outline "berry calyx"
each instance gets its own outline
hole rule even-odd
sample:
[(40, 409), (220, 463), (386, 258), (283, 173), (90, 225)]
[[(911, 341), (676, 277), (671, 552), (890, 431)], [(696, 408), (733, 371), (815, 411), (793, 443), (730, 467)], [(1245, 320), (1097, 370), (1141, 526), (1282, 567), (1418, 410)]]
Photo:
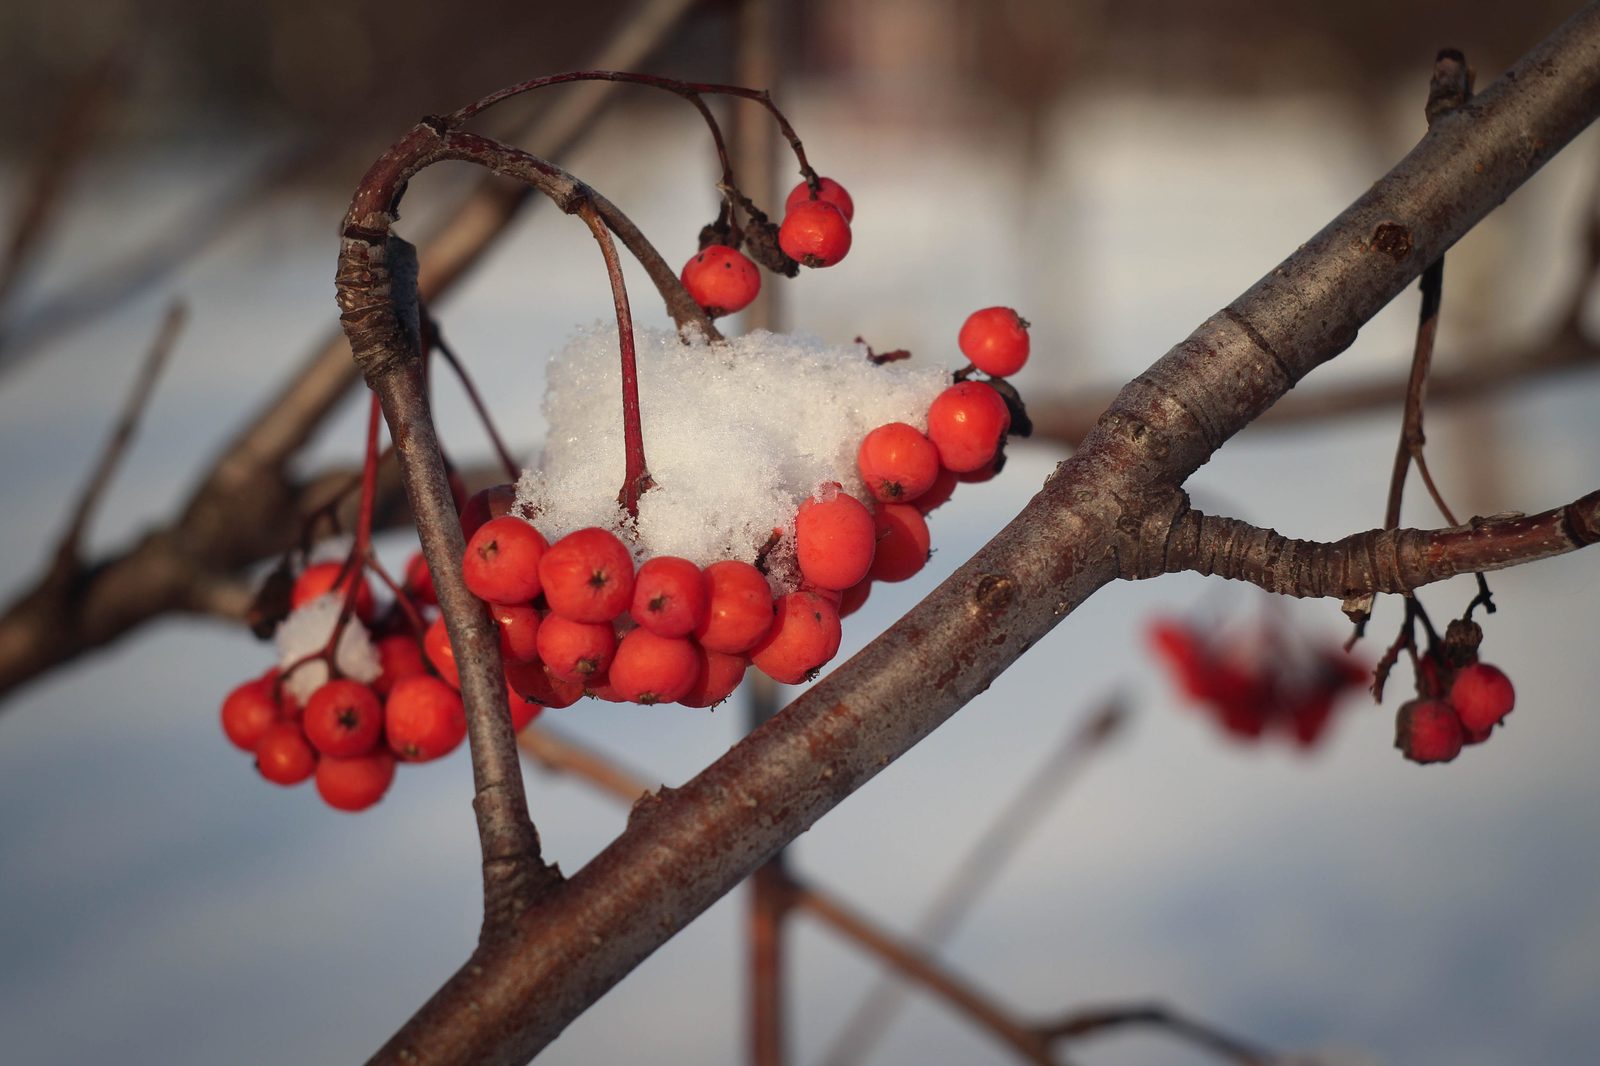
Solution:
[(273, 682), (271, 678), (261, 678), (239, 685), (225, 698), (221, 710), (221, 725), (228, 739), (241, 750), (254, 752), (265, 732), (280, 720), (280, 708), (273, 696)]
[(518, 517), (508, 515), (490, 519), (473, 534), (466, 547), (462, 565), (462, 577), (469, 590), (481, 599), (494, 603), (513, 604), (530, 602), (541, 590), (539, 565), (549, 546), (542, 534), (530, 523)]
[(982, 381), (962, 381), (951, 386), (934, 399), (929, 410), (927, 435), (937, 448), (942, 465), (957, 474), (977, 471), (993, 460), (1010, 425), (1011, 417), (1004, 400), (995, 389)]
[(1030, 349), (1029, 324), (1009, 307), (990, 307), (972, 313), (959, 330), (958, 343), (961, 351), (977, 369), (993, 377), (1006, 377), (1019, 371), (1027, 361)]
[(875, 553), (869, 573), (873, 579), (889, 582), (904, 581), (920, 571), (929, 558), (931, 539), (925, 519), (914, 506), (903, 504), (881, 504), (873, 516), (876, 539)]
[(390, 749), (403, 760), (414, 762), (430, 761), (449, 753), (465, 739), (467, 729), (464, 709), (460, 695), (450, 686), (431, 676), (405, 678), (396, 684), (384, 707), (384, 729)]
[(643, 627), (630, 631), (618, 645), (607, 676), (608, 684), (622, 699), (646, 705), (676, 702), (690, 692), (699, 676), (701, 661), (693, 643), (686, 639), (661, 636)]
[(355, 614), (364, 622), (370, 621), (374, 613), (375, 605), (370, 586), (364, 577), (358, 573), (347, 575), (343, 581), (338, 580), (345, 568), (343, 563), (330, 561), (311, 565), (306, 568), (295, 581), (291, 595), (291, 608), (298, 608), (326, 594), (336, 591), (342, 596), (349, 587), (352, 580), (359, 581), (355, 603)]
[(801, 573), (807, 582), (831, 590), (841, 590), (855, 584), (866, 576), (872, 564), (876, 536), (871, 512), (854, 497), (829, 487), (822, 498), (814, 497), (801, 502), (795, 524), (796, 555)]
[(774, 621), (774, 601), (766, 577), (754, 565), (738, 560), (725, 560), (710, 564), (704, 572), (708, 593), (708, 606), (705, 620), (693, 631), (697, 641), (708, 650), (730, 654), (745, 653), (766, 635)]
[(870, 492), (879, 502), (908, 503), (922, 495), (934, 486), (940, 474), (939, 453), (933, 443), (915, 427), (903, 422), (894, 422), (875, 428), (864, 437), (857, 454), (858, 469)]
[(597, 527), (588, 527), (569, 534), (552, 545), (539, 562), (538, 569), (546, 600), (553, 612), (570, 620), (591, 623), (608, 622), (626, 610), (631, 601), (634, 574), (632, 558), (628, 550), (614, 534)]
[(537, 650), (539, 656), (552, 676), (565, 681), (586, 683), (606, 676), (616, 649), (616, 637), (610, 622), (577, 622), (556, 613), (543, 620), (537, 635)]
[(1439, 700), (1413, 700), (1402, 704), (1397, 715), (1395, 745), (1408, 760), (1422, 764), (1448, 762), (1458, 755), (1463, 745), (1464, 735), (1461, 722), (1451, 705)]
[(257, 771), (268, 781), (284, 786), (292, 786), (309, 778), (316, 768), (317, 755), (296, 723), (282, 722), (269, 727), (262, 735), (255, 750)]
[(366, 754), (376, 746), (383, 729), (383, 710), (376, 694), (366, 685), (346, 679), (330, 680), (316, 690), (307, 703), (301, 723), (306, 737), (321, 754), (342, 758), (351, 758)]
[[(822, 175), (818, 180), (818, 188), (814, 198), (833, 205), (841, 212), (847, 222), (853, 221), (854, 211), (852, 198), (843, 186), (834, 179)], [(788, 194), (785, 204), (786, 213), (793, 211), (797, 204), (814, 199), (809, 182), (802, 181)]]
[(786, 684), (801, 684), (837, 653), (842, 638), (838, 612), (831, 603), (814, 593), (799, 591), (779, 598), (772, 628), (751, 653), (751, 663), (777, 681)]
[(784, 253), (807, 267), (820, 268), (837, 264), (848, 252), (853, 242), (849, 222), (837, 205), (823, 200), (802, 199), (787, 210), (778, 235), (779, 244)]
[(1470, 734), (1484, 733), (1502, 720), (1514, 707), (1515, 695), (1512, 683), (1504, 673), (1492, 665), (1481, 663), (1474, 663), (1463, 667), (1456, 675), (1450, 689), (1449, 702), (1455, 709), (1465, 730)]
[(681, 273), (682, 282), (692, 298), (713, 318), (737, 312), (750, 304), (760, 292), (761, 278), (757, 266), (739, 251), (726, 245), (714, 244), (702, 250), (686, 263)]
[(369, 808), (380, 800), (393, 782), (397, 762), (390, 752), (380, 749), (363, 756), (344, 758), (326, 757), (320, 760), (316, 768), (315, 784), (319, 795), (329, 806), (341, 811), (356, 812)]
[(642, 627), (664, 637), (683, 637), (693, 632), (705, 621), (707, 614), (707, 582), (699, 567), (688, 560), (671, 556), (660, 556), (646, 561), (636, 573), (630, 615)]

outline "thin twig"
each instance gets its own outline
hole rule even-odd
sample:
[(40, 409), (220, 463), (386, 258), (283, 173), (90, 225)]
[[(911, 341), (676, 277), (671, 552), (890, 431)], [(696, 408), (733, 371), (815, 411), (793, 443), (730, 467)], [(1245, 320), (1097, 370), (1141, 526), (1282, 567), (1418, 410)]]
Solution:
[[(991, 885), (1024, 840), (1051, 810), (1061, 794), (1072, 784), (1118, 729), (1128, 713), (1119, 696), (1114, 696), (1086, 719), (1072, 724), (1055, 750), (1005, 805), (998, 810), (973, 846), (952, 866), (950, 876), (916, 922), (909, 938), (931, 954), (944, 944), (980, 896)], [(829, 1066), (844, 1066), (865, 1061), (888, 1029), (903, 998), (900, 984), (881, 980), (860, 1003), (821, 1060)]]
[(1239, 1066), (1269, 1066), (1280, 1061), (1278, 1057), (1243, 1040), (1160, 1005), (1143, 1005), (1074, 1011), (1058, 1020), (1039, 1027), (1038, 1033), (1048, 1041), (1074, 1040), (1110, 1029), (1134, 1027), (1159, 1029)]
[(56, 567), (72, 570), (82, 567), (82, 541), (85, 531), (117, 468), (127, 451), (149, 402), (156, 384), (187, 319), (187, 306), (179, 299), (170, 305), (140, 367), (121, 414), (80, 494), (57, 551)]
[(453, 371), (474, 409), (485, 431), (509, 481), (516, 481), (520, 474), (520, 468), (509, 451), (475, 383), (462, 362), (445, 339), (437, 322), (423, 304), (421, 311), (424, 335), (428, 347), (442, 355)]

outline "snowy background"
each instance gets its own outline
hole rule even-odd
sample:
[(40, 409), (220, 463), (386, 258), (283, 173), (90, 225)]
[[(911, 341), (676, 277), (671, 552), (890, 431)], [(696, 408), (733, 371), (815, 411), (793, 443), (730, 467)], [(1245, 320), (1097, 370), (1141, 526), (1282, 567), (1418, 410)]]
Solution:
[[(795, 868), (892, 929), (906, 930), (965, 849), (1060, 738), (1115, 691), (1135, 710), (1130, 727), (1048, 816), (948, 948), (952, 966), (1028, 1015), (1123, 1001), (1161, 1000), (1272, 1047), (1363, 1063), (1574, 1064), (1600, 1046), (1600, 745), (1597, 556), (1585, 552), (1499, 575), (1484, 655), (1516, 679), (1519, 705), (1507, 728), (1445, 769), (1407, 765), (1390, 746), (1403, 669), (1385, 708), (1351, 702), (1317, 752), (1235, 746), (1175, 698), (1147, 652), (1142, 629), (1156, 613), (1256, 616), (1253, 590), (1183, 577), (1106, 588), (960, 714), (795, 843)], [(216, 725), (220, 698), (271, 655), (238, 629), (172, 617), (9, 698), (0, 727), (0, 1059), (23, 1064), (360, 1062), (467, 956), (479, 915), (467, 753), (404, 772), (380, 807), (354, 818), (327, 811), (310, 790), (266, 786)], [(969, 309), (1007, 302), (1034, 322), (1035, 361), (1016, 380), (1025, 395), (1128, 378), (1240, 291), (1368, 186), (1422, 129), (1418, 90), (1376, 123), (1329, 97), (1222, 100), (1123, 93), (1078, 94), (1026, 138), (1012, 126), (882, 113), (822, 87), (788, 93), (812, 158), (856, 197), (855, 248), (843, 265), (785, 286), (789, 321), (832, 341), (856, 337), (954, 365), (956, 329)], [(160, 287), (7, 373), (0, 385), (0, 589), (21, 589), (41, 564), (138, 358), (172, 294), (189, 300), (192, 320), (92, 538), (110, 549), (171, 510), (216, 442), (330, 325), (337, 191), (284, 192)], [(570, 332), (609, 313), (604, 273), (584, 228), (540, 209), (438, 313), (524, 454), (538, 448), (542, 363)], [(553, 1064), (737, 1062), (743, 1043), (743, 893), (734, 893), (667, 945), (575, 1024), (541, 1059)], [(1600, 142), (1586, 135), (1451, 255), (1439, 366), (1528, 338), (1566, 298)], [(1600, 376), (1591, 371), (1510, 389), (1488, 406), (1442, 408), (1428, 420), (1432, 467), (1463, 511), (1543, 510), (1600, 485)], [(1380, 520), (1398, 415), (1382, 412), (1300, 430), (1250, 429), (1190, 483), (1198, 499), (1300, 536), (1336, 537)], [(29, 293), (44, 293), (102, 255), (182, 225), (185, 208), (245, 174), (261, 145), (214, 142), (99, 161), (80, 184), (70, 223)], [(670, 121), (617, 114), (569, 165), (604, 190), (677, 262), (708, 210), (712, 161), (686, 112)], [(1031, 445), (991, 484), (965, 487), (933, 518), (934, 562), (905, 586), (880, 588), (845, 628), (848, 656), (1018, 512), (1064, 453)], [(738, 739), (743, 714), (582, 703), (547, 718), (663, 782), (679, 783)], [(877, 972), (856, 950), (797, 916), (788, 986), (795, 1062), (814, 1062)], [(586, 786), (528, 771), (530, 797), (548, 856), (573, 872), (622, 828), (624, 811)], [(998, 1045), (942, 1009), (914, 996), (873, 1061), (916, 1064), (995, 1061)], [(1416, 309), (1410, 293), (1367, 328), (1352, 351), (1301, 387), (1404, 366)], [(1096, 1040), (1077, 1055), (1092, 1066), (1207, 1061), (1155, 1035)], [(362, 416), (353, 400), (311, 451), (315, 460), (355, 456)], [(461, 455), (482, 448), (463, 399), (445, 387), (441, 424)], [(1289, 604), (1294, 622), (1333, 641), (1347, 630), (1335, 603)], [(464, 175), (423, 177), (408, 195), (411, 231)], [(1471, 589), (1457, 583), (1424, 596), (1440, 617), (1460, 611)], [(1374, 655), (1398, 615), (1384, 603), (1366, 650)], [(662, 322), (635, 275), (636, 313)], [(1436, 523), (1414, 491), (1409, 520)], [(412, 544), (394, 535), (383, 551), (400, 560)]]

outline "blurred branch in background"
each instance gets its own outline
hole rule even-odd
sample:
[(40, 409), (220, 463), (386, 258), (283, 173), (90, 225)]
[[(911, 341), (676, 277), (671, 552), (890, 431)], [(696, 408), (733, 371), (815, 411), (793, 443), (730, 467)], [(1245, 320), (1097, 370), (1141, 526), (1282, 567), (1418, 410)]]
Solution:
[[(171, 611), (216, 612), (242, 618), (249, 595), (238, 582), (242, 571), (295, 545), (303, 520), (325, 500), (329, 477), (343, 485), (347, 473), (294, 479), (290, 464), (359, 379), (343, 336), (336, 331), (297, 368), (285, 385), (215, 458), (197, 488), (172, 522), (148, 533), (131, 546), (94, 561), (70, 588), (44, 581), (23, 592), (0, 615), (0, 698), (28, 680), (120, 637), (144, 623)], [(436, 303), (478, 263), (529, 200), (525, 188), (491, 177), (479, 182), (422, 244), (420, 289), (424, 299)], [(614, 38), (594, 56), (594, 65), (625, 68), (642, 64), (669, 36), (696, 0), (642, 0)], [(570, 87), (566, 96), (521, 127), (527, 139), (556, 154), (569, 150), (590, 130), (615, 88), (606, 82)], [(383, 484), (378, 511), (392, 514), (402, 502), (397, 479)]]

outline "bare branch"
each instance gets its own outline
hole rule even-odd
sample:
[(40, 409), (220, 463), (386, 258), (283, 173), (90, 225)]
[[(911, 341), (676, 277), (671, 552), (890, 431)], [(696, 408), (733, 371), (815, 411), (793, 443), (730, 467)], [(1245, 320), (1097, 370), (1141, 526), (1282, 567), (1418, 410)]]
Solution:
[(82, 538), (94, 511), (131, 442), (165, 364), (186, 322), (187, 308), (181, 300), (170, 305), (140, 368), (123, 410), (97, 462), (81, 492), (57, 552), (57, 566), (75, 570), (82, 568), (81, 547)]
[[(951, 867), (951, 874), (912, 929), (911, 940), (930, 953), (943, 945), (978, 898), (993, 882), (1020, 845), (1051, 809), (1056, 798), (1070, 785), (1120, 727), (1127, 713), (1119, 697), (1114, 697), (1082, 721), (1074, 722), (1054, 752), (1034, 771), (1012, 798), (990, 819), (989, 827), (971, 848)], [(867, 994), (841, 1030), (823, 1061), (831, 1066), (842, 1066), (866, 1060), (877, 1040), (885, 1034), (902, 1000), (900, 985), (883, 980)]]
[(1244, 522), (1186, 509), (1172, 522), (1161, 568), (1148, 572), (1127, 572), (1122, 576), (1141, 577), (1188, 571), (1251, 582), (1275, 593), (1299, 597), (1350, 597), (1368, 593), (1410, 593), (1423, 585), (1462, 574), (1501, 569), (1574, 551), (1600, 540), (1600, 490), (1567, 505), (1531, 516), (1516, 514), (1477, 519), (1466, 525), (1431, 531), (1382, 529), (1363, 532), (1332, 542), (1300, 541)]
[(1159, 1005), (1146, 1005), (1075, 1011), (1038, 1029), (1039, 1034), (1049, 1041), (1071, 1040), (1117, 1028), (1139, 1027), (1159, 1029), (1210, 1052), (1223, 1060), (1242, 1066), (1274, 1066), (1285, 1061), (1249, 1043)]
[(1139, 533), (1170, 529), (1174, 488), (1305, 375), (1349, 346), (1360, 326), (1593, 119), (1600, 106), (1600, 5), (1592, 5), (1568, 21), (1468, 106), (1440, 119), (1411, 153), (1355, 203), (1263, 279), (1127, 386), (1075, 455), (1061, 466), (1019, 517), (896, 625), (687, 784), (636, 804), (626, 831), (583, 869), (524, 913), (513, 937), (480, 949), (378, 1054), (375, 1061), (398, 1062), (410, 1054), (438, 1064), (527, 1060), (652, 951), (806, 828), (939, 725), (1146, 548)]

